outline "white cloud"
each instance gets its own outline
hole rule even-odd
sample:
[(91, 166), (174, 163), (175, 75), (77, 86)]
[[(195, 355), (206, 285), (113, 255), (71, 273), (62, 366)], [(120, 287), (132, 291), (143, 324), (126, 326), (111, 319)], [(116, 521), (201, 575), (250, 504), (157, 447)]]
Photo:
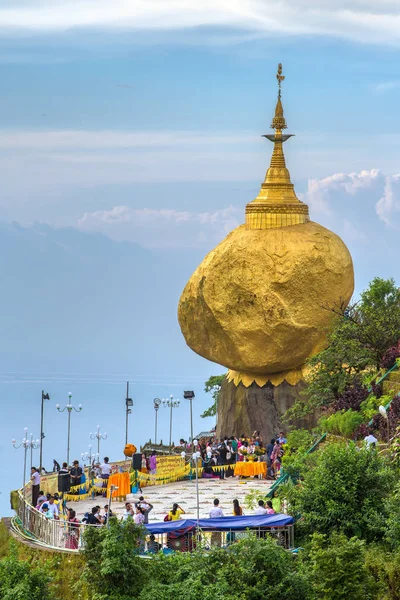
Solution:
[(282, 0), (278, 2), (271, 0), (170, 0), (74, 0), (56, 3), (52, 0), (23, 1), (10, 1), (8, 6), (3, 4), (0, 10), (0, 27), (5, 31), (22, 29), (35, 32), (52, 31), (65, 31), (72, 28), (91, 28), (115, 30), (173, 30), (209, 26), (222, 27), (239, 30), (281, 34), (328, 35), (370, 43), (396, 44), (400, 43), (400, 8), (397, 0), (384, 0), (378, 3), (370, 0)]
[(232, 206), (210, 212), (201, 212), (179, 211), (172, 209), (164, 209), (158, 210), (146, 208), (142, 209), (134, 209), (124, 205), (111, 207), (111, 209), (85, 213), (77, 222), (77, 226), (81, 231), (100, 232), (118, 241), (127, 241), (136, 242), (146, 247), (153, 248), (168, 248), (213, 246), (219, 241), (230, 231), (239, 225), (244, 219), (244, 210), (240, 211)]
[(392, 90), (397, 89), (400, 87), (400, 81), (384, 81), (386, 82), (381, 82), (375, 85), (374, 89), (376, 93), (381, 94), (392, 91)]
[(382, 197), (379, 200), (376, 205), (376, 211), (380, 219), (388, 226), (396, 229), (400, 229), (400, 173), (386, 178), (385, 184)]
[(337, 173), (322, 179), (310, 179), (308, 182), (308, 188), (306, 193), (304, 194), (303, 199), (309, 205), (311, 210), (318, 214), (324, 214), (328, 215), (332, 213), (332, 206), (330, 202), (330, 197), (333, 192), (344, 192), (352, 196), (361, 190), (370, 188), (374, 185), (383, 183), (384, 175), (377, 169), (371, 169), (370, 171), (364, 170), (359, 173)]

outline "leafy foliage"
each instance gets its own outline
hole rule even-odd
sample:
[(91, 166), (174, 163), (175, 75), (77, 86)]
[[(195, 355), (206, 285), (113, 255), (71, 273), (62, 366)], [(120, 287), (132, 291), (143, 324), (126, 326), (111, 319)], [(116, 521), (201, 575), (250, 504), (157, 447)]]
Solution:
[(292, 514), (301, 514), (302, 518), (298, 525), (298, 532), (303, 538), (315, 532), (329, 534), (334, 530), (341, 531), (348, 536), (355, 535), (368, 541), (382, 539), (384, 534), (385, 512), (384, 500), (388, 497), (395, 475), (374, 449), (357, 448), (353, 442), (346, 444), (329, 444), (317, 453), (315, 466), (302, 472), (303, 482), (297, 486), (287, 486), (285, 492)]
[(0, 600), (52, 600), (54, 597), (49, 588), (50, 578), (45, 568), (39, 566), (32, 568), (29, 562), (25, 560), (18, 560), (18, 555), (17, 548), (15, 543), (10, 543), (9, 555), (0, 560)]
[(139, 596), (139, 600), (153, 600), (158, 597), (167, 600), (240, 600), (250, 600), (277, 600), (305, 600), (310, 598), (309, 589), (305, 575), (296, 571), (296, 565), (291, 555), (269, 538), (258, 540), (249, 535), (246, 539), (241, 540), (230, 546), (229, 550), (213, 548), (206, 554), (200, 553), (176, 555), (170, 558), (157, 557), (152, 561), (151, 568), (153, 574)]
[(321, 407), (325, 407), (330, 405), (355, 383), (359, 382), (361, 373), (371, 364), (372, 356), (368, 349), (361, 347), (355, 338), (356, 325), (345, 319), (337, 318), (329, 335), (327, 348), (313, 356), (308, 362), (310, 371), (306, 379), (307, 387), (302, 396), (284, 415), (284, 420), (288, 422), (301, 417)]
[(400, 339), (395, 345), (390, 347), (383, 355), (380, 364), (381, 368), (388, 369), (392, 368), (395, 365), (396, 361), (400, 356)]
[(396, 396), (392, 401), (388, 410), (388, 419), (386, 419), (379, 413), (374, 416), (372, 422), (370, 429), (374, 432), (376, 432), (380, 438), (386, 440), (388, 435), (388, 424), (389, 426), (389, 434), (393, 435), (399, 423), (400, 419), (400, 396)]
[(307, 379), (307, 388), (302, 397), (285, 415), (285, 420), (289, 422), (321, 407), (328, 407), (335, 403), (341, 408), (355, 408), (354, 404), (361, 398), (348, 397), (350, 388), (357, 387), (361, 392), (360, 377), (370, 380), (377, 374), (383, 361), (387, 364), (392, 364), (393, 357), (397, 351), (393, 351), (386, 356), (387, 349), (397, 345), (400, 338), (400, 292), (393, 279), (375, 278), (361, 295), (360, 301), (348, 307), (330, 307), (336, 317), (329, 333), (327, 347), (309, 360), (310, 373)]
[(400, 289), (396, 286), (395, 282), (392, 278), (387, 280), (376, 277), (370, 284), (367, 290), (362, 293), (360, 303), (352, 309), (352, 319), (357, 325), (359, 342), (373, 353), (375, 357), (375, 363), (378, 369), (382, 359), (388, 348), (394, 346), (398, 341), (400, 337)]
[(333, 434), (340, 435), (347, 438), (352, 438), (353, 432), (361, 425), (364, 420), (363, 414), (350, 409), (346, 411), (339, 411), (330, 415), (331, 416), (320, 419), (319, 424), (323, 430)]
[(144, 528), (136, 526), (132, 519), (122, 523), (115, 519), (111, 519), (109, 528), (99, 528), (93, 527), (87, 528), (84, 537), (83, 555), (85, 559), (85, 565), (82, 575), (82, 580), (77, 585), (77, 590), (90, 588), (91, 600), (131, 600), (137, 597), (148, 577), (148, 571), (146, 561), (138, 557), (138, 551), (144, 535)]
[(353, 410), (358, 411), (362, 402), (370, 395), (368, 389), (357, 380), (353, 384), (352, 386), (345, 389), (343, 393), (332, 405), (332, 409), (336, 411), (341, 410), (346, 410), (350, 409)]
[(388, 517), (386, 524), (385, 535), (385, 539), (391, 547), (400, 550), (400, 484), (398, 483), (395, 487), (392, 494), (390, 496), (386, 501), (386, 506), (385, 506)]
[(305, 464), (313, 461), (312, 457), (306, 456), (306, 452), (311, 448), (316, 439), (309, 431), (302, 429), (298, 429), (289, 433), (287, 437), (287, 445), (285, 445), (285, 452), (282, 459), (282, 463), (285, 473), (296, 479), (305, 466)]
[(201, 414), (201, 418), (211, 417), (217, 415), (218, 406), (218, 402), (221, 388), (225, 375), (218, 375), (216, 376), (212, 376), (205, 382), (205, 386), (204, 391), (207, 393), (211, 393), (213, 400), (213, 404)]
[(389, 551), (381, 546), (375, 544), (368, 547), (365, 556), (365, 565), (368, 571), (373, 577), (376, 583), (377, 590), (375, 598), (379, 598), (379, 600), (400, 600), (400, 552)]
[(373, 578), (366, 568), (365, 561), (365, 543), (354, 536), (349, 539), (343, 534), (333, 532), (331, 538), (323, 534), (316, 533), (312, 536), (310, 549), (308, 554), (310, 579), (317, 598), (322, 598), (326, 600), (362, 600), (375, 598), (376, 586)]

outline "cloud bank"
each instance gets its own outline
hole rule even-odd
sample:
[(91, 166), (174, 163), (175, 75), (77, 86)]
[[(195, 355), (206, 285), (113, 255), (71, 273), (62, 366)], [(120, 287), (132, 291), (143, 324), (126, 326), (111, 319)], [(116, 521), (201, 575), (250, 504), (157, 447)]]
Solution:
[[(337, 173), (322, 179), (309, 180), (307, 192), (301, 197), (309, 204), (312, 219), (332, 229), (344, 238), (347, 243), (365, 245), (371, 236), (384, 236), (385, 229), (396, 231), (400, 229), (400, 175), (386, 175), (377, 169), (355, 173)], [(244, 221), (244, 206), (240, 208), (230, 206), (207, 212), (181, 211), (173, 209), (133, 209), (123, 204), (109, 209), (85, 213), (77, 222), (77, 226), (81, 231), (100, 232), (118, 241), (133, 241), (147, 247), (155, 248), (200, 247), (210, 249), (228, 233)]]
[(169, 248), (213, 246), (240, 223), (240, 212), (232, 206), (211, 212), (199, 212), (179, 211), (172, 209), (133, 209), (126, 206), (115, 206), (110, 209), (86, 213), (78, 220), (77, 226), (81, 231), (100, 232), (118, 241), (134, 241), (145, 247), (154, 248)]
[(114, 30), (178, 30), (202, 27), (215, 27), (267, 34), (292, 35), (327, 35), (369, 43), (396, 44), (400, 43), (400, 7), (397, 0), (384, 0), (378, 3), (368, 0), (354, 0), (350, 2), (343, 0), (282, 0), (278, 2), (271, 0), (205, 0), (200, 3), (196, 0), (131, 0), (72, 0), (62, 3), (56, 3), (52, 0), (15, 0), (9, 1), (0, 8), (0, 27), (3, 31), (22, 30), (33, 32), (60, 31), (76, 28), (92, 28)]

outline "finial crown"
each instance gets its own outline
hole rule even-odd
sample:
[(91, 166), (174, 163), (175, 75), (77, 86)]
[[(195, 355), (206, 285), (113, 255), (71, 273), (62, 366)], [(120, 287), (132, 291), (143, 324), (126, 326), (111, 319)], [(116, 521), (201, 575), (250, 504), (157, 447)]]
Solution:
[(287, 129), (286, 121), (284, 115), (283, 108), (281, 100), (281, 85), (285, 78), (282, 74), (283, 70), (282, 64), (279, 62), (276, 77), (278, 84), (278, 98), (275, 110), (275, 114), (271, 124), (271, 128), (281, 131), (284, 129)]

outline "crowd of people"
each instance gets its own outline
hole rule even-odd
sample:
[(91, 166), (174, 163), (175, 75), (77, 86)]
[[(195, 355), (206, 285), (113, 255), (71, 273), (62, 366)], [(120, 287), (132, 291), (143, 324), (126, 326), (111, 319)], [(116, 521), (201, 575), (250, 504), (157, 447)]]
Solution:
[[(202, 464), (204, 468), (203, 477), (212, 476), (212, 467), (230, 465), (234, 466), (239, 461), (249, 460), (258, 461), (265, 461), (267, 464), (267, 478), (272, 479), (279, 475), (281, 467), (282, 458), (284, 454), (284, 447), (287, 442), (283, 430), (265, 446), (259, 431), (255, 431), (251, 437), (244, 434), (238, 437), (234, 436), (219, 438), (215, 437), (211, 438), (200, 438), (197, 448), (201, 454)], [(191, 445), (181, 439), (179, 444), (183, 448), (187, 448)], [(227, 476), (233, 475), (233, 468), (231, 473), (227, 472)]]

